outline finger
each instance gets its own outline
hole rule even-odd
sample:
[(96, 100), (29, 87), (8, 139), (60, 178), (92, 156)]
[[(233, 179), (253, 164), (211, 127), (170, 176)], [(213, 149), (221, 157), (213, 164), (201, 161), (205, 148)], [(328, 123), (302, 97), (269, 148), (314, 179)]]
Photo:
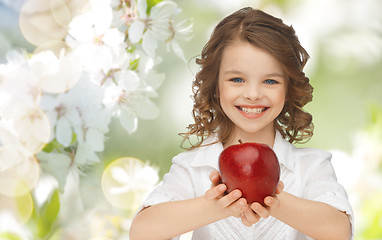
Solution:
[(212, 173), (211, 171), (210, 177), (209, 175), (210, 180), (212, 183), (212, 185), (217, 185), (222, 182), (221, 181), (220, 175), (218, 171), (213, 171)]
[(221, 198), (219, 201), (220, 206), (223, 208), (227, 207), (240, 198), (242, 195), (241, 191), (237, 189), (235, 189), (228, 194)]
[(270, 215), (270, 211), (259, 203), (257, 202), (251, 204), (251, 209), (257, 214), (261, 217), (264, 218), (268, 218)]
[(215, 198), (220, 198), (224, 196), (224, 192), (225, 192), (227, 188), (225, 184), (219, 184), (218, 186), (212, 187), (208, 190), (206, 192), (204, 195), (205, 199), (210, 200), (217, 199)]
[(261, 217), (250, 208), (247, 209), (243, 212), (245, 213), (243, 213), (246, 220), (248, 224), (248, 225), (244, 223), (243, 221), (243, 223), (248, 226), (249, 225), (250, 226), (258, 222), (261, 218)]
[(265, 198), (264, 201), (265, 204), (270, 207), (274, 204), (273, 198), (269, 196)]
[(231, 216), (240, 217), (243, 212), (247, 209), (249, 208), (248, 204), (245, 198), (241, 198), (239, 199), (228, 206), (230, 213)]
[(278, 185), (277, 186), (275, 194), (276, 192), (276, 194), (280, 194), (283, 190), (284, 189), (284, 185), (282, 181), (279, 181)]
[(279, 200), (277, 196), (271, 197), (272, 196), (268, 196), (264, 199), (264, 203), (269, 207), (270, 207), (274, 208), (279, 206), (280, 204)]
[(247, 219), (244, 213), (240, 215), (241, 220), (244, 225), (248, 227), (251, 227), (252, 226), (251, 222)]
[(210, 180), (214, 179), (212, 178), (218, 176), (219, 174), (219, 172), (217, 171), (212, 171), (209, 176)]

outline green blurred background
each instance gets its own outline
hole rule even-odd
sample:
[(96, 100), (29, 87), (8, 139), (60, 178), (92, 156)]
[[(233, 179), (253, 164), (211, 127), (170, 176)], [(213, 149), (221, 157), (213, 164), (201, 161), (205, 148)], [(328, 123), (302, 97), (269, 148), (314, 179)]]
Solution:
[[(158, 119), (152, 120), (140, 120), (137, 132), (130, 135), (120, 126), (117, 119), (112, 123), (103, 155), (105, 161), (103, 167), (115, 159), (127, 156), (136, 157), (158, 168), (161, 177), (167, 172), (171, 164), (171, 158), (184, 150), (180, 148), (181, 138), (178, 133), (185, 131), (188, 124), (192, 122), (191, 111), (192, 107), (191, 94), (191, 83), (198, 68), (195, 63), (195, 56), (199, 55), (213, 28), (223, 17), (244, 6), (250, 6), (261, 9), (283, 19), (288, 24), (293, 25), (302, 44), (311, 56), (305, 71), (314, 88), (314, 100), (305, 107), (312, 114), (315, 126), (314, 137), (304, 146), (330, 150), (339, 150), (351, 155), (356, 147), (356, 133), (370, 128), (382, 143), (381, 121), (382, 91), (382, 13), (382, 0), (260, 0), (254, 1), (244, 0), (176, 0), (182, 11), (179, 18), (191, 18), (194, 25), (192, 41), (180, 43), (189, 62), (183, 62), (161, 47), (159, 54), (164, 58), (157, 70), (166, 74), (166, 79), (158, 91), (159, 95), (156, 101), (162, 111)], [(24, 40), (18, 28), (17, 21), (18, 11), (23, 1), (0, 0), (0, 62), (5, 63), (4, 55), (7, 50), (24, 48), (33, 53), (34, 47)], [(381, 185), (373, 190), (374, 195), (369, 195), (365, 198), (354, 196), (359, 193), (349, 189), (349, 197), (359, 205), (354, 211), (363, 211), (365, 221), (356, 226), (359, 231), (357, 239), (382, 239), (382, 190)], [(379, 159), (376, 170), (381, 178), (382, 159)], [(347, 178), (351, 179), (353, 173), (349, 169)], [(339, 166), (346, 168), (346, 163)], [(382, 149), (381, 144), (376, 147)]]

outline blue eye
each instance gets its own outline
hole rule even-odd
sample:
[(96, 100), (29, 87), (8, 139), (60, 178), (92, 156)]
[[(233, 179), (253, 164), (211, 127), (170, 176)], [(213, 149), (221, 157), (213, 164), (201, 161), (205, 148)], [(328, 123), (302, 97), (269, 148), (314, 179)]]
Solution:
[(240, 83), (244, 81), (242, 78), (236, 77), (234, 78), (232, 78), (229, 80), (235, 82)]
[(270, 85), (275, 84), (279, 83), (275, 80), (271, 79), (268, 79), (264, 81), (264, 83), (268, 84), (272, 84)]

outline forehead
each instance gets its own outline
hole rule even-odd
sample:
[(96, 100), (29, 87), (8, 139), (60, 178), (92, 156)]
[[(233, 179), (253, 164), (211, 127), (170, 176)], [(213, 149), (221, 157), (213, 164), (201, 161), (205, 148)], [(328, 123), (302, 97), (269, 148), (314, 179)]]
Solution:
[(266, 51), (247, 42), (236, 40), (231, 43), (224, 48), (222, 53), (222, 57), (220, 67), (220, 71), (235, 71), (246, 72), (249, 74), (265, 74), (269, 72), (279, 73), (281, 75), (285, 75), (283, 68), (280, 62), (272, 55)]

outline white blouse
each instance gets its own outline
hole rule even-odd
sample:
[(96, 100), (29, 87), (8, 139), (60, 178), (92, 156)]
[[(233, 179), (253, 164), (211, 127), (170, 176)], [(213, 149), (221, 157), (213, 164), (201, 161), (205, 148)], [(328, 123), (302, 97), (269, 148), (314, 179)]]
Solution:
[[(280, 163), (281, 174), (280, 179), (284, 184), (284, 191), (303, 198), (323, 202), (328, 204), (341, 211), (345, 212), (349, 217), (352, 227), (352, 236), (354, 231), (353, 222), (353, 212), (345, 190), (337, 181), (335, 173), (331, 163), (331, 154), (327, 152), (311, 148), (297, 148), (282, 138), (281, 134), (277, 132), (273, 149), (277, 156)], [(162, 182), (149, 196), (143, 203), (142, 208), (164, 202), (182, 200), (198, 197), (203, 195), (212, 186), (208, 175), (213, 171), (218, 170), (218, 158), (223, 148), (222, 144), (219, 142), (208, 146), (201, 147), (181, 153), (173, 158), (173, 163), (169, 172), (164, 177)], [(229, 217), (227, 218), (194, 230), (192, 239), (198, 239), (219, 240), (260, 239), (279, 240), (312, 239), (292, 228), (286, 224), (272, 217), (262, 219), (258, 222), (250, 227), (245, 226), (238, 217)], [(218, 140), (216, 137), (211, 137), (204, 142), (207, 144)]]

